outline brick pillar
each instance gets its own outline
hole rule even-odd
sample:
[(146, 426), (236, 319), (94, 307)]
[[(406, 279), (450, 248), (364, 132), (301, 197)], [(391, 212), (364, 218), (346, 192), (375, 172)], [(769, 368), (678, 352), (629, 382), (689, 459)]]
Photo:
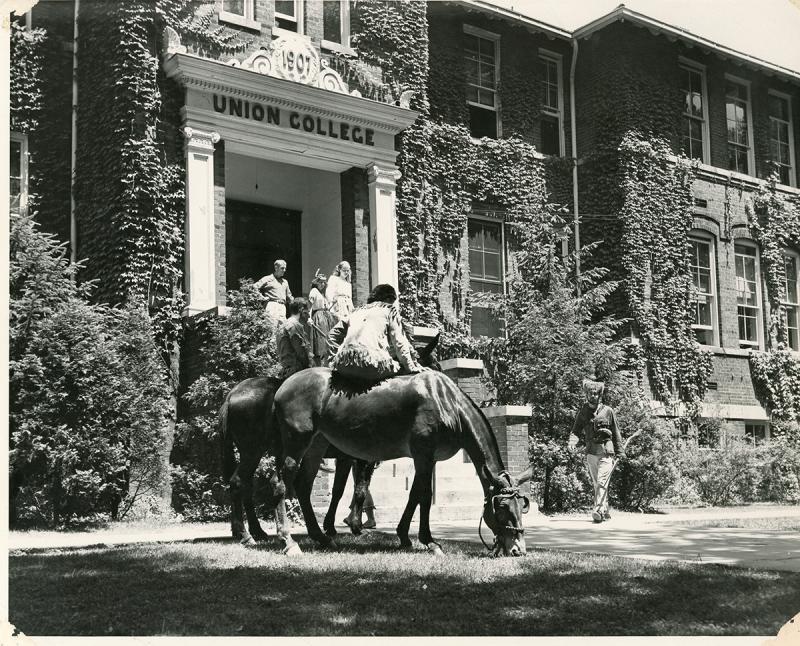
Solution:
[(354, 167), (341, 174), (342, 224), (342, 258), (350, 263), (352, 271), (353, 299), (356, 306), (364, 305), (370, 290), (369, 227), (370, 218), (369, 207), (369, 196), (366, 170)]
[(495, 433), (505, 467), (512, 475), (517, 476), (529, 466), (528, 451), (528, 422), (532, 414), (530, 406), (495, 406), (482, 409)]
[(456, 358), (441, 361), (440, 365), (443, 372), (449, 377), (478, 405), (493, 398), (495, 394), (490, 384), (484, 380), (484, 365), (481, 360), (475, 359)]

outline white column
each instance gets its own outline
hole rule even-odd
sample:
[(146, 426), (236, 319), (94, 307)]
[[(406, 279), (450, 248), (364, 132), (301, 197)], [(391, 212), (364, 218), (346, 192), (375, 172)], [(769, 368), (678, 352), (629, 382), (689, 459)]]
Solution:
[(187, 300), (184, 315), (191, 315), (216, 307), (216, 301), (214, 195), (214, 145), (221, 139), (218, 133), (199, 130), (187, 126), (182, 129), (186, 140), (186, 164), (185, 277)]
[(373, 164), (368, 167), (368, 180), (371, 236), (370, 251), (371, 286), (386, 282), (398, 289), (398, 249), (395, 204), (396, 182), (402, 174), (394, 167), (380, 167)]

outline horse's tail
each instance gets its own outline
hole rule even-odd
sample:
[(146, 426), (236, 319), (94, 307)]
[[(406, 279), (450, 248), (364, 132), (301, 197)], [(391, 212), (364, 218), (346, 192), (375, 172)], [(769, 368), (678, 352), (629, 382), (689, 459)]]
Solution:
[(223, 475), (225, 482), (229, 482), (235, 471), (237, 463), (234, 451), (234, 445), (233, 438), (228, 428), (228, 418), (229, 400), (226, 399), (219, 411), (218, 418), (218, 429), (221, 442), (222, 462)]
[(273, 402), (271, 412), (270, 423), (268, 427), (267, 444), (267, 451), (271, 456), (275, 457), (276, 461), (282, 458), (282, 448), (281, 429), (278, 422), (277, 408), (275, 403)]

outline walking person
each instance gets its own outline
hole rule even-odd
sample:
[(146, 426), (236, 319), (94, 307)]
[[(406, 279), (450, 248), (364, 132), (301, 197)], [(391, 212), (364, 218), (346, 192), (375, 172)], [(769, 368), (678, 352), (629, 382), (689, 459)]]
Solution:
[(276, 326), (287, 318), (287, 306), (292, 303), (293, 297), (288, 282), (285, 277), (287, 266), (286, 260), (279, 259), (274, 262), (273, 273), (265, 276), (254, 283), (253, 287), (259, 290), (266, 299), (265, 315)]
[(608, 505), (608, 489), (615, 459), (626, 459), (625, 450), (613, 408), (602, 403), (605, 386), (604, 382), (587, 379), (583, 383), (583, 391), (586, 400), (577, 414), (568, 443), (569, 448), (573, 448), (581, 441), (585, 443), (586, 462), (594, 490), (594, 502), (592, 512), (593, 523), (600, 523), (611, 518)]
[(351, 268), (348, 262), (343, 260), (338, 264), (327, 282), (325, 295), (331, 305), (331, 312), (336, 317), (336, 322), (347, 319), (354, 308), (352, 296), (352, 286), (351, 282), (352, 276)]
[(311, 311), (310, 324), (310, 342), (315, 366), (328, 366), (328, 346), (327, 339), (331, 329), (337, 321), (331, 310), (331, 305), (325, 295), (327, 281), (326, 276), (317, 270), (308, 297)]

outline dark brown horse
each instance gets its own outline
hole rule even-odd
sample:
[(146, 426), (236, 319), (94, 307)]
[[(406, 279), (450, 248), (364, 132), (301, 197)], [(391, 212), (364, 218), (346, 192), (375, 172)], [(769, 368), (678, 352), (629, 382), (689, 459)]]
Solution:
[[(311, 368), (292, 375), (279, 389), (274, 398), (275, 419), (280, 433), (280, 453), (282, 457), (282, 481), (289, 492), (296, 491), (310, 537), (325, 545), (329, 539), (321, 532), (311, 505), (310, 492), (319, 462), (331, 443), (365, 464), (408, 456), (414, 460), (415, 475), (408, 502), (396, 531), (404, 548), (411, 545), (408, 532), (416, 506), (420, 506), (419, 540), (435, 553), (442, 551), (430, 533), (429, 514), (432, 498), (432, 475), (435, 462), (448, 459), (464, 448), (475, 467), (485, 494), (483, 518), (495, 535), (496, 547), (506, 555), (519, 555), (525, 552), (522, 517), (528, 506), (528, 499), (519, 492), (519, 482), (506, 472), (495, 436), (484, 414), (455, 383), (443, 374), (432, 371), (392, 378), (371, 386), (353, 384), (335, 376), (328, 368)], [(290, 535), (284, 515), (278, 514), (279, 532), (288, 554), (301, 551)], [(356, 531), (369, 474), (360, 474), (356, 492), (357, 512), (354, 521)], [(521, 480), (531, 477), (529, 470)]]
[[(274, 395), (282, 381), (271, 378), (249, 378), (239, 383), (231, 390), (219, 412), (219, 429), (223, 452), (223, 476), (230, 489), (232, 504), (231, 527), (232, 535), (246, 545), (252, 545), (258, 540), (265, 540), (267, 536), (260, 524), (253, 502), (253, 477), (262, 457), (268, 452), (274, 455), (275, 449), (271, 447), (272, 406)], [(347, 479), (356, 461), (331, 445), (324, 457), (336, 459), (336, 470), (329, 509), (324, 524), (326, 535), (335, 536), (335, 516), (345, 488)], [(270, 480), (272, 495), (282, 491), (281, 485), (276, 476)], [(233, 447), (240, 453), (238, 461)], [(243, 523), (246, 514), (247, 526)]]
[[(272, 430), (272, 411), (274, 395), (281, 383), (277, 378), (248, 378), (234, 385), (219, 411), (218, 428), (222, 444), (223, 477), (230, 489), (232, 504), (231, 528), (233, 537), (240, 539), (243, 544), (251, 545), (258, 540), (266, 540), (267, 535), (262, 528), (256, 514), (252, 496), (253, 478), (261, 459), (265, 453), (276, 455), (278, 444)], [(361, 474), (361, 481), (371, 476), (373, 465), (360, 465), (355, 460), (330, 444), (323, 457), (336, 458), (336, 470), (329, 508), (323, 525), (327, 536), (335, 536), (335, 516), (352, 467), (354, 475)], [(419, 351), (418, 361), (424, 366), (438, 368), (434, 352), (439, 340), (438, 334)], [(347, 519), (353, 533), (359, 533), (361, 509), (353, 507)], [(279, 500), (284, 490), (277, 477), (273, 477), (270, 483), (273, 495)], [(316, 474), (319, 462), (309, 466)], [(240, 457), (237, 461), (234, 448), (238, 451)], [(247, 528), (243, 521), (246, 514)]]

